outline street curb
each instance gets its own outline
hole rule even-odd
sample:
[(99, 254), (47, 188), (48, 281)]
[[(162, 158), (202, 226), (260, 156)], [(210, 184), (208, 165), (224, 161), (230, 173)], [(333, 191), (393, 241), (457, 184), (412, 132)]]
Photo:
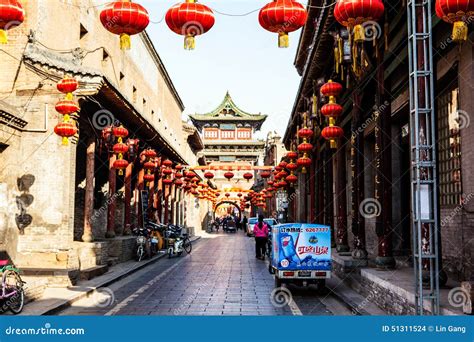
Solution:
[[(353, 314), (353, 315), (362, 316), (368, 316), (373, 315), (362, 307), (347, 296), (343, 294), (335, 289), (330, 289), (332, 294), (344, 304)], [(332, 279), (336, 280), (340, 279), (332, 275)]]
[[(135, 267), (128, 270), (122, 273), (117, 275), (117, 277), (105, 281), (97, 286), (91, 287), (86, 291), (79, 294), (75, 297), (65, 301), (59, 304), (55, 307), (47, 310), (39, 315), (44, 316), (48, 315), (52, 315), (65, 309), (71, 306), (75, 302), (86, 297), (97, 289), (99, 288), (108, 286), (150, 265), (163, 258), (167, 256), (167, 254), (163, 254), (156, 256), (151, 259), (144, 262)], [(191, 238), (191, 242), (195, 242), (201, 239), (200, 235), (195, 237)]]

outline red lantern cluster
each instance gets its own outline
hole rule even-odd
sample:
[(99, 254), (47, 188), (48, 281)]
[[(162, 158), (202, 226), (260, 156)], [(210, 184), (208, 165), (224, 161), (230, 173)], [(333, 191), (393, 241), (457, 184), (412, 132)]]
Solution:
[[(303, 154), (302, 158), (298, 159), (297, 164), (299, 166), (302, 168), (302, 173), (306, 173), (307, 172), (307, 168), (311, 165), (311, 160), (309, 157), (309, 152), (310, 154), (313, 148), (313, 145), (307, 141), (314, 135), (314, 131), (310, 129), (305, 126), (306, 127), (304, 127), (298, 131), (298, 137), (304, 141), (300, 144), (299, 144), (297, 148), (299, 152)], [(306, 161), (302, 163), (301, 164), (300, 159)], [(290, 177), (290, 181), (294, 178)]]
[(163, 169), (162, 172), (165, 177), (163, 177), (162, 181), (164, 185), (171, 185), (173, 184), (173, 180), (171, 177), (171, 176), (173, 173), (172, 165), (173, 165), (172, 161), (168, 159), (167, 159), (162, 162)]
[(474, 16), (474, 1), (442, 0), (436, 0), (435, 10), (438, 17), (448, 23), (453, 24), (452, 38), (454, 42), (460, 43), (466, 41), (468, 36), (468, 28), (467, 23), (471, 22)]
[(107, 4), (102, 10), (100, 14), (100, 20), (105, 29), (112, 33), (120, 36), (120, 48), (124, 50), (126, 49), (130, 49), (131, 45), (131, 41), (130, 36), (133, 35), (138, 34), (145, 30), (149, 23), (149, 15), (146, 9), (142, 6), (136, 3), (130, 1), (124, 0), (122, 1), (114, 1)]
[(357, 43), (365, 42), (366, 37), (364, 23), (371, 21), (377, 21), (384, 14), (384, 6), (382, 0), (338, 0), (334, 9), (334, 18), (342, 25), (349, 28), (349, 30), (353, 31), (353, 41)]
[(329, 126), (324, 128), (321, 134), (325, 139), (330, 141), (330, 148), (337, 148), (337, 139), (341, 138), (344, 134), (343, 129), (340, 127), (336, 126), (336, 119), (341, 115), (343, 110), (341, 106), (336, 103), (336, 98), (341, 94), (342, 90), (342, 85), (336, 82), (329, 81), (321, 87), (321, 94), (324, 96), (329, 97), (329, 102), (321, 108), (321, 114), (329, 118)]
[(145, 185), (149, 186), (149, 183), (155, 180), (155, 175), (154, 175), (156, 168), (156, 163), (155, 161), (157, 154), (154, 149), (146, 149), (143, 153), (144, 158), (145, 156), (145, 161), (143, 165), (143, 169), (145, 170), (144, 180), (148, 183)]
[(8, 41), (7, 34), (7, 30), (11, 29), (20, 25), (24, 20), (25, 12), (19, 0), (2, 0), (0, 3), (0, 44), (6, 44)]
[(184, 47), (187, 50), (193, 50), (195, 47), (195, 36), (203, 34), (209, 31), (213, 26), (215, 22), (214, 14), (210, 8), (205, 5), (198, 3), (194, 0), (186, 0), (185, 2), (176, 4), (167, 11), (165, 18), (166, 23), (170, 29), (177, 34), (185, 36)]
[(122, 126), (112, 127), (112, 133), (117, 139), (117, 143), (113, 146), (113, 150), (117, 157), (113, 164), (113, 168), (119, 170), (118, 174), (123, 176), (123, 170), (127, 168), (129, 162), (123, 158), (125, 153), (128, 151), (128, 145), (123, 143), (123, 139), (127, 137), (129, 133), (127, 129)]
[(296, 1), (292, 0), (276, 0), (269, 3), (262, 8), (259, 13), (259, 22), (262, 27), (268, 31), (278, 33), (279, 37), (278, 44), (279, 48), (285, 48), (289, 47), (289, 38), (288, 33), (298, 30), (305, 25), (307, 18), (307, 12), (303, 5)]
[(71, 117), (71, 114), (78, 112), (80, 110), (79, 106), (73, 99), (73, 92), (77, 90), (78, 86), (78, 82), (74, 78), (66, 77), (59, 81), (57, 85), (57, 89), (61, 92), (65, 94), (65, 99), (61, 100), (56, 104), (55, 108), (59, 113), (63, 115), (62, 121), (55, 126), (54, 131), (56, 134), (62, 137), (62, 144), (67, 146), (68, 142), (68, 138), (73, 136), (77, 133), (77, 129), (76, 125), (74, 121)]

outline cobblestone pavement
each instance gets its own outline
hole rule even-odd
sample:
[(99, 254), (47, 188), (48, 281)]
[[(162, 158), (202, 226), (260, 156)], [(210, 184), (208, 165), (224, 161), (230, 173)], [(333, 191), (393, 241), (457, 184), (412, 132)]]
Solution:
[(210, 238), (200, 240), (194, 244), (192, 253), (181, 258), (162, 259), (130, 276), (111, 285), (88, 298), (78, 301), (71, 307), (61, 312), (62, 315), (291, 315), (295, 314), (312, 315), (351, 314), (332, 298), (319, 297), (314, 289), (301, 289), (289, 287), (294, 301), (280, 308), (279, 301), (271, 296), (274, 286), (273, 276), (268, 273), (268, 263), (255, 258), (254, 240), (240, 233), (215, 235)]

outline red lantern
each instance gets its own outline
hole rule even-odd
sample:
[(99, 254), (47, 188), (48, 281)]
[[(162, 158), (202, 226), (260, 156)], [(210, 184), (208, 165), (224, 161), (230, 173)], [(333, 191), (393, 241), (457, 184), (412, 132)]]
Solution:
[(267, 182), (269, 184), (267, 185), (273, 186), (274, 185), (274, 181), (271, 180)]
[[(337, 82), (332, 82), (334, 81), (330, 80), (321, 87), (320, 91), (322, 95), (330, 98), (330, 101), (332, 96), (334, 98), (339, 96), (342, 92), (343, 88), (341, 84)], [(335, 103), (335, 99), (333, 99), (334, 101)]]
[(278, 183), (280, 188), (283, 188), (287, 186), (289, 184), (284, 180), (282, 180)]
[(354, 35), (354, 41), (358, 43), (365, 41), (365, 32), (363, 24), (368, 21), (376, 21), (384, 14), (384, 6), (382, 0), (338, 0), (334, 9), (334, 17), (340, 24), (347, 27), (353, 31)]
[(57, 103), (55, 107), (56, 111), (63, 115), (68, 115), (79, 111), (80, 109), (77, 103), (71, 100), (62, 100)]
[(307, 173), (307, 168), (309, 168), (310, 167), (312, 162), (310, 158), (306, 156), (300, 157), (297, 161), (298, 166), (302, 168), (302, 173)]
[(321, 114), (328, 117), (338, 117), (342, 114), (343, 110), (342, 106), (336, 103), (327, 103), (329, 104), (325, 104), (321, 109)]
[(443, 20), (448, 23), (453, 24), (452, 38), (454, 42), (460, 43), (467, 40), (468, 34), (468, 28), (467, 24), (471, 21), (474, 14), (474, 1), (469, 1), (465, 0), (461, 1), (456, 0), (437, 0), (436, 3), (435, 8), (437, 16)]
[(290, 184), (294, 184), (298, 181), (298, 177), (296, 175), (292, 174), (291, 174), (286, 177), (286, 182), (288, 182)]
[(8, 42), (7, 33), (6, 31), (20, 25), (24, 20), (25, 11), (22, 7), (21, 3), (17, 0), (0, 0), (0, 43), (5, 44)]
[(330, 127), (326, 127), (322, 130), (321, 134), (325, 139), (330, 141), (331, 145), (332, 146), (336, 144), (336, 139), (340, 138), (344, 136), (344, 132), (342, 128), (337, 126), (328, 126)]
[(196, 174), (192, 171), (185, 171), (184, 174), (185, 178), (189, 180), (193, 178), (195, 175)]
[(179, 171), (183, 170), (184, 167), (180, 164), (177, 164), (175, 167), (176, 170)]
[(286, 167), (288, 163), (285, 161), (281, 161), (279, 164), (279, 165), (282, 169), (286, 168)]
[(174, 184), (179, 187), (180, 187), (182, 186), (184, 182), (180, 179), (175, 179)]
[(225, 195), (228, 199), (230, 197), (230, 193), (226, 193)]
[(268, 31), (278, 33), (279, 37), (278, 46), (281, 48), (287, 48), (289, 45), (289, 38), (288, 33), (299, 29), (306, 24), (307, 16), (307, 12), (303, 5), (296, 1), (290, 0), (276, 0), (269, 3), (262, 8), (259, 13), (259, 22), (262, 27)]
[(266, 179), (268, 178), (272, 175), (271, 174), (269, 171), (263, 171), (263, 173), (262, 171), (260, 175), (261, 177), (262, 178)]
[(299, 144), (297, 148), (299, 152), (306, 153), (310, 153), (312, 151), (313, 147), (313, 145), (309, 143), (306, 142)]
[(286, 156), (291, 160), (293, 160), (297, 158), (298, 158), (298, 153), (294, 152), (295, 151), (292, 151), (288, 152)]
[(65, 94), (67, 99), (72, 99), (72, 93), (77, 90), (78, 86), (78, 81), (74, 78), (72, 78), (67, 76), (60, 80), (57, 84), (57, 90)]
[(180, 179), (184, 176), (183, 175), (181, 172), (176, 172), (175, 174), (175, 178)]
[(62, 137), (62, 144), (64, 145), (68, 145), (68, 138), (73, 136), (77, 133), (77, 129), (75, 125), (71, 122), (61, 122), (56, 125), (54, 129), (54, 132), (58, 135)]
[(173, 164), (171, 160), (167, 159), (163, 161), (162, 164), (164, 167), (168, 167), (168, 168), (172, 166)]
[(143, 151), (143, 155), (147, 158), (152, 159), (150, 158), (155, 158), (157, 155), (157, 153), (152, 149), (147, 149)]
[(145, 162), (143, 166), (143, 168), (147, 170), (151, 170), (155, 169), (155, 164), (154, 162), (148, 161), (149, 162)]
[(234, 177), (234, 173), (232, 172), (226, 172), (224, 175), (224, 177), (228, 179), (229, 180), (230, 180)]
[(205, 5), (195, 2), (195, 0), (186, 0), (186, 2), (176, 4), (167, 11), (165, 18), (166, 23), (171, 30), (177, 34), (185, 36), (184, 48), (188, 50), (193, 50), (195, 47), (195, 39), (194, 37), (208, 32), (213, 26), (215, 22), (214, 16), (212, 10)]
[(169, 168), (166, 168), (162, 170), (162, 173), (167, 176), (172, 174), (173, 172), (173, 170)]
[(123, 154), (127, 152), (128, 150), (128, 145), (127, 145), (123, 143), (118, 143), (113, 146), (113, 152), (117, 154)]
[(243, 178), (247, 180), (248, 182), (253, 178), (253, 174), (251, 173), (245, 173), (243, 176)]
[(290, 162), (289, 164), (288, 162), (287, 169), (292, 172), (296, 170), (297, 170), (298, 166), (298, 165), (293, 162)]
[(123, 170), (126, 169), (129, 164), (127, 160), (123, 159), (116, 159), (113, 164), (113, 168), (119, 170), (119, 175), (123, 175)]
[(204, 177), (207, 179), (209, 179), (209, 180), (214, 178), (214, 174), (212, 172), (208, 171), (204, 173)]
[(154, 181), (154, 174), (145, 174), (144, 176), (144, 180), (148, 183), (147, 184), (150, 182)]
[[(170, 178), (166, 178), (162, 180), (162, 183), (165, 185), (169, 185), (173, 184), (173, 180)], [(197, 191), (196, 192), (197, 194)]]
[(304, 139), (310, 139), (314, 134), (313, 130), (310, 129), (306, 127), (304, 127), (298, 131), (298, 137)]
[(130, 49), (131, 43), (130, 36), (140, 33), (145, 30), (149, 23), (149, 16), (147, 10), (142, 6), (136, 3), (132, 3), (131, 1), (115, 1), (106, 5), (100, 14), (100, 20), (105, 29), (112, 33), (120, 36), (120, 49)]
[(127, 129), (122, 126), (117, 126), (119, 127), (113, 127), (112, 130), (113, 135), (118, 138), (123, 138), (127, 137), (129, 133)]

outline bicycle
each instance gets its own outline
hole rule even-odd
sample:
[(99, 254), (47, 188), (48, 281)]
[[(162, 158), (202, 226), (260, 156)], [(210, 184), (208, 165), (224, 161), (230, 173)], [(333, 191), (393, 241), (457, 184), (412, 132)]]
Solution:
[(10, 264), (8, 260), (0, 260), (0, 272), (2, 275), (2, 287), (0, 296), (0, 300), (2, 305), (2, 311), (6, 311), (6, 309), (10, 309), (11, 313), (18, 314), (23, 310), (24, 304), (24, 290), (23, 286), (25, 283), (21, 278), (19, 273), (19, 269)]

